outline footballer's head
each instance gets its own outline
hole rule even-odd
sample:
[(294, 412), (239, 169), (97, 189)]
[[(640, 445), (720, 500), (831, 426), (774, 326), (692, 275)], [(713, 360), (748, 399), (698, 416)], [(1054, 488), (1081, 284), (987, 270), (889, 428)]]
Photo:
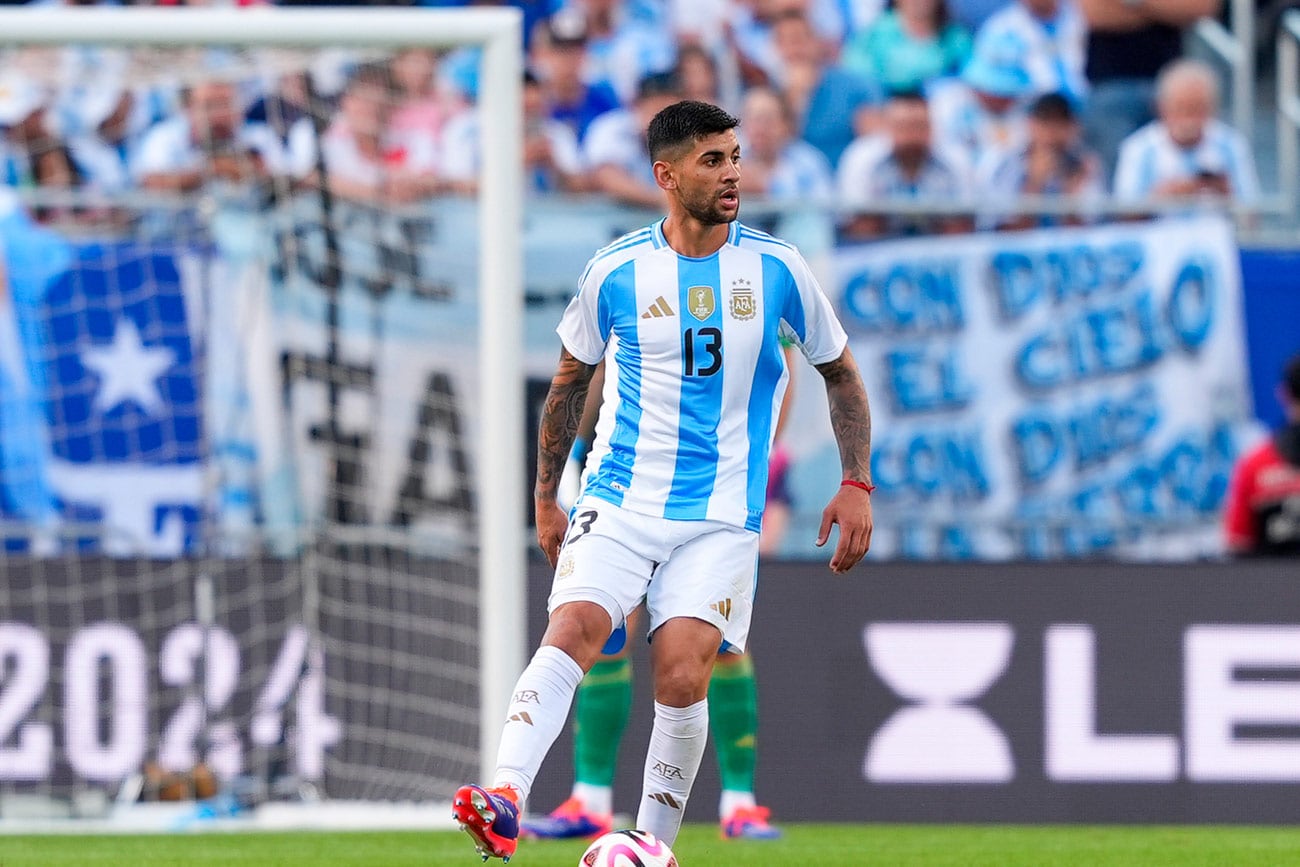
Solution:
[(735, 131), (739, 120), (714, 104), (685, 99), (668, 106), (654, 115), (647, 133), (647, 143), (657, 183), (686, 213), (705, 224), (730, 223), (736, 219), (739, 207), (740, 147)]

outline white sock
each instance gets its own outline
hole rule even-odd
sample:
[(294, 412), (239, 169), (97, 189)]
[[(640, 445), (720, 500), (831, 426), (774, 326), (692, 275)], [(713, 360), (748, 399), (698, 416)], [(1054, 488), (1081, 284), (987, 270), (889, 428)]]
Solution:
[(756, 807), (756, 800), (753, 792), (746, 792), (730, 790), (723, 790), (720, 797), (719, 808), (719, 818), (725, 820), (733, 814), (737, 809), (752, 809)]
[(580, 801), (588, 813), (607, 816), (612, 815), (612, 787), (575, 782), (571, 795)]
[(508, 717), (503, 728), (497, 759), (497, 768), (493, 786), (510, 785), (519, 789), (523, 801), (527, 800), (538, 769), (563, 727), (578, 685), (584, 675), (580, 666), (567, 654), (555, 647), (544, 646), (539, 648), (517, 682), (508, 710)]
[(636, 823), (638, 829), (648, 831), (670, 846), (674, 843), (681, 825), (687, 801), (703, 755), (708, 735), (708, 707), (706, 699), (685, 708), (675, 708), (656, 702), (654, 724), (645, 766), (643, 793)]

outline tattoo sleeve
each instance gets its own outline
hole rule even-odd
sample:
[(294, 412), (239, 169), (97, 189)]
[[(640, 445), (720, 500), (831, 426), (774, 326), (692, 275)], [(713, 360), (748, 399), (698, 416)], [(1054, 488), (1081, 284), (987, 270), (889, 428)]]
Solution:
[(562, 350), (558, 368), (552, 380), (543, 409), (538, 438), (537, 474), (534, 493), (537, 499), (553, 501), (582, 416), (585, 402), (595, 367), (579, 361), (566, 350)]
[(839, 447), (844, 477), (870, 483), (871, 416), (867, 395), (859, 370), (847, 347), (838, 359), (816, 366), (826, 383), (832, 429)]

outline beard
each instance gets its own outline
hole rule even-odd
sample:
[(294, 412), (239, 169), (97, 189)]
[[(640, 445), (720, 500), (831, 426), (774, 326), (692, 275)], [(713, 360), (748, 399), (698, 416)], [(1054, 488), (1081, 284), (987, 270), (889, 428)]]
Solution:
[(683, 198), (681, 203), (685, 211), (694, 219), (705, 225), (718, 225), (729, 224), (737, 219), (739, 210), (739, 194), (737, 190), (737, 207), (733, 210), (724, 207), (721, 201), (721, 193), (708, 196), (697, 196), (689, 199)]

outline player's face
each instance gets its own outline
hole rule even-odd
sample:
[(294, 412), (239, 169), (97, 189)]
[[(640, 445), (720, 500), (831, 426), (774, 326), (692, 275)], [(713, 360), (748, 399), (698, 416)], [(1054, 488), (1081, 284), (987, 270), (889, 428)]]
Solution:
[(675, 192), (678, 202), (689, 215), (706, 225), (727, 224), (737, 219), (740, 201), (739, 192), (740, 170), (740, 146), (734, 129), (700, 139), (691, 150), (677, 161), (675, 172), (678, 182)]

